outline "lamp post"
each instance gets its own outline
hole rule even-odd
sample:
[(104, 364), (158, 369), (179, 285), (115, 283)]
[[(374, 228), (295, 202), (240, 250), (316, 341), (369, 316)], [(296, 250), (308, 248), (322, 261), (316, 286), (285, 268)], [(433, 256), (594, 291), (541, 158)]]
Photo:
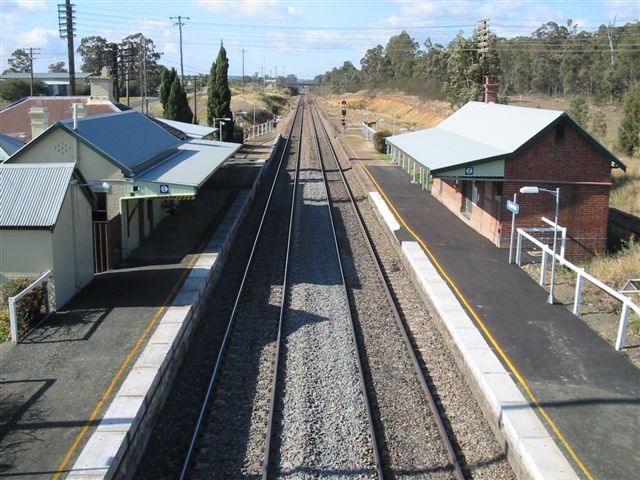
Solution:
[(220, 129), (219, 137), (219, 141), (222, 141), (222, 125), (226, 124), (223, 122), (227, 121), (231, 121), (231, 119), (229, 118), (215, 118), (213, 122), (215, 128), (215, 122), (218, 121), (219, 121)]
[(559, 211), (559, 197), (560, 191), (559, 187), (554, 190), (546, 189), (535, 186), (525, 186), (520, 189), (520, 193), (525, 194), (536, 194), (542, 192), (547, 193), (554, 196), (556, 201), (555, 212), (554, 226), (553, 247), (552, 266), (550, 284), (550, 289), (547, 303), (552, 304), (554, 303), (553, 297), (556, 257), (557, 235)]

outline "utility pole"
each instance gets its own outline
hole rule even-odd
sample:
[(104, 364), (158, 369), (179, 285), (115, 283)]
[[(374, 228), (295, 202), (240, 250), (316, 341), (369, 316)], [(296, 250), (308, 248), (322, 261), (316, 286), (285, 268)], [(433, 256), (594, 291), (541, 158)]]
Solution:
[(182, 84), (184, 87), (184, 76), (183, 59), (182, 36), (182, 27), (186, 24), (181, 20), (185, 19), (190, 21), (190, 17), (176, 16), (178, 17), (170, 17), (171, 20), (177, 20), (177, 22), (174, 22), (174, 25), (178, 25), (179, 29), (180, 54), (181, 79)]
[(130, 74), (133, 67), (134, 56), (133, 48), (129, 45), (123, 44), (120, 48), (120, 56), (123, 73), (125, 80), (126, 84), (125, 82), (127, 101), (127, 106), (130, 106), (130, 99), (129, 86)]
[(265, 89), (265, 83), (266, 83), (264, 71), (264, 67), (261, 67), (262, 72), (263, 86), (263, 92)]
[(245, 90), (244, 87), (245, 79), (244, 60), (245, 49), (243, 47), (242, 52), (242, 90), (243, 94)]
[(146, 44), (145, 40), (142, 35), (140, 38), (140, 56), (139, 60), (140, 64), (139, 73), (139, 85), (141, 100), (141, 110), (144, 114), (144, 93), (143, 86), (144, 72), (143, 68), (144, 68), (143, 64), (146, 56)]
[(275, 85), (275, 91), (277, 91), (277, 84), (278, 72), (278, 68), (279, 67), (275, 66), (275, 76), (274, 81), (275, 79), (274, 87)]
[(194, 74), (194, 109), (193, 124), (198, 124), (197, 115), (197, 80), (198, 76)]
[(488, 62), (489, 40), (489, 18), (484, 18), (478, 22), (478, 47), (477, 51), (483, 59), (483, 83), (484, 81), (484, 77), (488, 75)]
[(59, 30), (60, 38), (67, 40), (69, 75), (70, 88), (72, 97), (76, 95), (75, 63), (74, 52), (74, 42), (73, 40), (75, 28), (74, 5), (70, 4), (70, 0), (66, 0), (65, 4), (58, 4)]
[(37, 48), (30, 47), (24, 49), (29, 51), (30, 67), (30, 96), (33, 96), (34, 80), (34, 72), (33, 65), (34, 53), (39, 55), (40, 51), (40, 48)]

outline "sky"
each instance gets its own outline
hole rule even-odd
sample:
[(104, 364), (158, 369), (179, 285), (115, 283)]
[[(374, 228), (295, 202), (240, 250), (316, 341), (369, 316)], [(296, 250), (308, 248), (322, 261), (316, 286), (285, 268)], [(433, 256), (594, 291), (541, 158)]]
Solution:
[[(99, 35), (116, 43), (128, 35), (140, 32), (155, 42), (157, 52), (162, 52), (161, 64), (178, 69), (180, 64), (179, 28), (170, 17), (183, 16), (183, 58), (185, 75), (207, 73), (218, 52), (220, 41), (224, 42), (230, 62), (229, 75), (241, 75), (243, 51), (245, 75), (261, 74), (263, 68), (267, 75), (294, 74), (300, 78), (311, 78), (349, 60), (358, 68), (366, 50), (380, 44), (384, 46), (390, 37), (406, 30), (422, 46), (426, 38), (445, 45), (461, 30), (469, 36), (480, 18), (489, 18), (491, 30), (500, 36), (527, 36), (547, 20), (565, 24), (569, 18), (581, 29), (592, 31), (603, 25), (620, 25), (640, 19), (640, 0), (481, 0), (471, 1), (441, 0), (424, 1), (404, 0), (313, 0), (295, 1), (273, 0), (75, 0), (76, 29), (75, 48), (84, 36)], [(58, 36), (58, 4), (64, 0), (0, 0), (0, 71), (8, 68), (7, 59), (16, 48), (40, 48), (34, 59), (34, 72), (46, 72), (50, 64), (67, 60), (67, 43)], [(80, 71), (81, 59), (76, 53), (76, 70)]]

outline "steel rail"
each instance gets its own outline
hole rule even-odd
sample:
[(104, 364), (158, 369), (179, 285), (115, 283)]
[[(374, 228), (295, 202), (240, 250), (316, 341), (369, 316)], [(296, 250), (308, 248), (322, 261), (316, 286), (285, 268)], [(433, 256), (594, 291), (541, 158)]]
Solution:
[(292, 195), (285, 262), (283, 287), (281, 296), (280, 311), (276, 344), (276, 355), (273, 363), (274, 367), (274, 373), (272, 378), (271, 393), (267, 423), (267, 429), (265, 437), (265, 445), (262, 470), (262, 479), (267, 480), (269, 475), (269, 470), (271, 455), (271, 443), (273, 427), (275, 407), (275, 402), (277, 393), (278, 371), (281, 347), (281, 339), (284, 321), (284, 315), (286, 304), (289, 260), (295, 208), (295, 202), (299, 177), (300, 164), (302, 151), (302, 142), (304, 119), (304, 96), (302, 96), (300, 101), (302, 104), (302, 112), (300, 124), (300, 134), (298, 138), (298, 145), (294, 183)]
[(282, 151), (278, 165), (254, 240), (250, 254), (242, 279), (223, 339), (220, 346), (216, 361), (200, 411), (183, 465), (180, 476), (180, 480), (184, 480), (189, 470), (190, 463), (195, 449), (211, 394), (217, 378), (226, 349), (233, 327), (241, 297), (244, 291), (244, 287), (253, 262), (256, 249), (261, 236), (265, 219), (268, 212), (275, 187), (277, 183), (284, 160), (288, 154), (291, 142), (291, 138), (299, 113), (303, 109), (303, 105), (299, 102), (289, 131), (288, 136)]
[(454, 477), (459, 480), (464, 480), (464, 474), (462, 470), (455, 451), (435, 401), (408, 335), (407, 330), (402, 320), (382, 268), (381, 261), (374, 248), (372, 239), (365, 225), (364, 220), (355, 200), (329, 135), (320, 115), (318, 107), (314, 106), (327, 142), (349, 197), (350, 202), (357, 216), (359, 225), (364, 237), (380, 280), (384, 288), (386, 298), (392, 309), (396, 322), (399, 327), (409, 354), (417, 377), (434, 418), (444, 447), (448, 458), (454, 471)]
[(366, 415), (371, 437), (373, 456), (377, 475), (380, 480), (384, 480), (380, 450), (376, 436), (371, 407), (371, 401), (369, 397), (361, 359), (361, 350), (358, 343), (353, 315), (343, 268), (332, 209), (332, 202), (330, 198), (327, 182), (327, 178), (320, 146), (320, 140), (312, 109), (310, 108), (311, 119), (315, 135), (315, 145), (319, 160), (327, 198), (327, 205), (330, 218), (334, 243), (342, 282), (345, 301), (349, 308), (349, 323), (352, 336), (352, 340), (356, 353), (356, 361), (358, 369), (360, 386), (362, 391)]

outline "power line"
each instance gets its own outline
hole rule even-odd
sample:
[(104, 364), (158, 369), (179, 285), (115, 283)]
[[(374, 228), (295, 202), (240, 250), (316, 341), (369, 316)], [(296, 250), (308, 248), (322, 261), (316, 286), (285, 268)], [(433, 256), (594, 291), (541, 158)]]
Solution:
[(183, 46), (182, 37), (182, 28), (185, 24), (182, 19), (190, 20), (190, 18), (188, 17), (176, 16), (178, 17), (170, 17), (171, 20), (177, 20), (177, 22), (174, 22), (174, 25), (178, 25), (179, 29), (180, 53), (181, 77), (181, 82), (184, 86), (184, 79), (183, 56), (183, 51), (182, 44)]

